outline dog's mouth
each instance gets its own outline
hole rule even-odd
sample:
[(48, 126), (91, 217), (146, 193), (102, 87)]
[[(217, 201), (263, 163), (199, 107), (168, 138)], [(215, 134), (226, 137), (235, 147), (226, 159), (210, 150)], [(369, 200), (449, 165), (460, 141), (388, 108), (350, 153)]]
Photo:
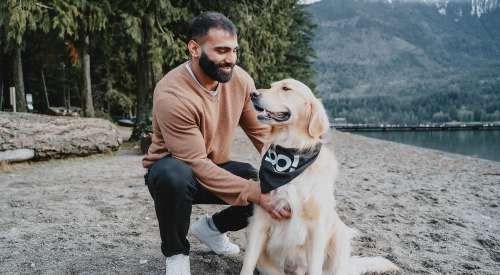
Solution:
[(291, 114), (290, 111), (274, 112), (268, 110), (263, 108), (257, 104), (254, 103), (254, 107), (258, 112), (257, 119), (264, 121), (275, 120), (273, 121), (282, 122), (286, 121), (290, 118)]

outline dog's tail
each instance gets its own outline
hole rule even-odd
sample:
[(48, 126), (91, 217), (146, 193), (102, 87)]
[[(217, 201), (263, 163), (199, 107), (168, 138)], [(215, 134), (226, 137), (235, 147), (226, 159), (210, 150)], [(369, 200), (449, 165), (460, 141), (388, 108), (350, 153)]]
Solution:
[(366, 273), (373, 273), (377, 274), (387, 272), (398, 274), (399, 268), (390, 261), (382, 257), (369, 257), (351, 256), (351, 240), (359, 235), (358, 231), (345, 225), (339, 218), (336, 225), (331, 245), (330, 246), (335, 248), (329, 252), (329, 260), (334, 260), (329, 264), (333, 264), (329, 272), (335, 274), (360, 275)]
[(375, 274), (386, 272), (395, 272), (400, 271), (398, 267), (390, 261), (382, 257), (376, 256), (378, 257), (362, 257), (354, 256), (350, 258), (351, 274), (355, 275), (359, 275), (370, 272), (371, 273), (377, 273)]

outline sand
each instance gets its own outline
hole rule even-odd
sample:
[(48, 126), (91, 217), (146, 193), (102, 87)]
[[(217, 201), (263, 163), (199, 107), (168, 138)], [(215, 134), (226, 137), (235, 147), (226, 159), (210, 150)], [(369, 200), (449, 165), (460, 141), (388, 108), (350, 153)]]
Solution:
[[(336, 184), (336, 196), (340, 215), (347, 224), (358, 229), (362, 235), (353, 242), (355, 255), (381, 255), (390, 259), (402, 268), (402, 274), (500, 274), (500, 163), (404, 145), (334, 131), (331, 144), (341, 165), (341, 175)], [(8, 172), (0, 172), (0, 274), (160, 274), (164, 272), (164, 259), (159, 248), (159, 235), (152, 201), (143, 180), (144, 170), (141, 166), (138, 149), (126, 144), (116, 153), (97, 156), (14, 165)], [(242, 254), (234, 257), (224, 257), (213, 254), (189, 236), (192, 246), (191, 262), (193, 274), (238, 274), (242, 263)], [(234, 142), (232, 159), (258, 164), (260, 158), (245, 137), (240, 132)], [(194, 206), (192, 220), (196, 220), (201, 214), (215, 212), (221, 206)], [(244, 231), (229, 234), (244, 247)]]

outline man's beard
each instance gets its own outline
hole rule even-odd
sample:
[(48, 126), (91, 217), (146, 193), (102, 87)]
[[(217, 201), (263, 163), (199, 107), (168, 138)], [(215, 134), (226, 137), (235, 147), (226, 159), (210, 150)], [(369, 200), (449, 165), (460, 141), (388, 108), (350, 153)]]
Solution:
[[(206, 75), (207, 75), (214, 80), (223, 83), (227, 82), (231, 79), (233, 70), (234, 64), (228, 63), (223, 63), (217, 64), (210, 59), (205, 53), (202, 49), (202, 52), (199, 61), (200, 66)], [(222, 67), (231, 67), (231, 72), (227, 73), (221, 70)]]

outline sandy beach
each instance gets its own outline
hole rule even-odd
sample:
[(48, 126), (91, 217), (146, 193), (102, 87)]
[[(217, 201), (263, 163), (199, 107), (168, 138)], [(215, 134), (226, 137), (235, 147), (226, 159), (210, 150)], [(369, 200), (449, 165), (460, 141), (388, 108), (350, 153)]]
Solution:
[[(344, 221), (361, 232), (360, 237), (353, 242), (355, 255), (382, 255), (394, 261), (402, 270), (402, 274), (500, 274), (500, 163), (404, 145), (333, 131), (331, 142), (340, 164), (341, 175), (336, 184), (337, 209)], [(128, 143), (118, 151), (105, 155), (13, 165), (9, 172), (0, 172), (0, 274), (160, 274), (164, 272), (164, 258), (160, 251), (160, 239), (152, 201), (143, 180), (144, 171), (140, 162), (142, 156)], [(212, 253), (189, 236), (192, 246), (191, 262), (192, 274), (238, 274), (242, 263), (242, 254), (235, 257), (221, 257)], [(260, 157), (240, 131), (234, 141), (232, 159), (249, 162), (258, 167)], [(222, 206), (194, 206), (192, 220), (196, 220), (202, 214), (214, 212)], [(244, 247), (244, 231), (229, 234)]]

